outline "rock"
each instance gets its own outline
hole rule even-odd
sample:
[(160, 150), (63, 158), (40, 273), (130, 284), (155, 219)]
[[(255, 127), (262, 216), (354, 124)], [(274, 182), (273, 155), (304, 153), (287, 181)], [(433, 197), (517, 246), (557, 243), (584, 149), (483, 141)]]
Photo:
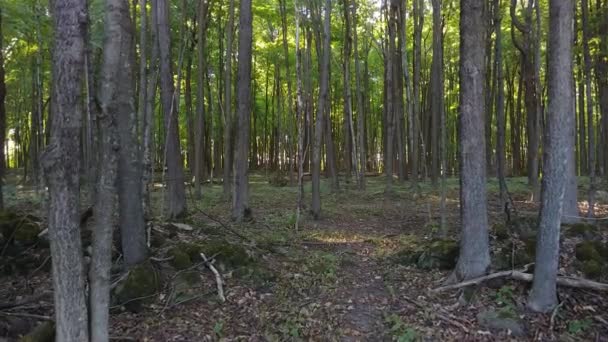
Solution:
[(575, 253), (576, 257), (579, 261), (583, 261), (594, 260), (598, 262), (608, 262), (608, 246), (597, 240), (591, 241), (584, 241), (576, 245), (575, 249)]
[(536, 236), (538, 225), (538, 221), (536, 217), (519, 217), (512, 220), (508, 223), (509, 228), (514, 232), (518, 234), (520, 238), (524, 239), (535, 238)]
[(505, 224), (501, 223), (497, 223), (493, 225), (491, 230), (498, 241), (503, 241), (509, 239), (511, 235), (509, 229)]
[(153, 266), (150, 262), (145, 262), (132, 268), (124, 281), (116, 287), (114, 294), (115, 296), (115, 301), (118, 305), (122, 305), (130, 311), (135, 312), (141, 311), (142, 303), (154, 295), (160, 289), (160, 283), (159, 276)]
[(451, 240), (433, 240), (420, 255), (417, 262), (417, 266), (422, 269), (454, 269), (459, 253), (459, 246), (457, 241)]
[(605, 272), (605, 267), (599, 262), (595, 260), (587, 260), (582, 262), (582, 271), (584, 275), (592, 279), (599, 279)]
[(534, 262), (534, 254), (530, 253), (528, 246), (524, 248), (515, 246), (515, 250), (512, 243), (499, 248), (493, 257), (493, 261), (494, 269), (498, 270), (502, 270), (520, 267), (527, 264)]
[(525, 324), (520, 318), (513, 314), (509, 314), (505, 311), (497, 311), (492, 309), (490, 310), (482, 311), (477, 315), (477, 319), (480, 326), (493, 332), (508, 331), (512, 336), (519, 337), (523, 337), (527, 336)]
[(31, 332), (23, 337), (18, 341), (22, 342), (53, 342), (55, 339), (55, 326), (53, 321), (47, 321), (42, 323)]
[(168, 251), (168, 257), (172, 257), (170, 262), (173, 267), (178, 270), (182, 270), (190, 267), (194, 264), (189, 254), (187, 249), (183, 248), (183, 246), (179, 245), (172, 248)]
[(571, 237), (579, 237), (584, 239), (591, 240), (597, 239), (600, 235), (599, 233), (599, 229), (594, 225), (583, 223), (577, 223), (568, 227), (565, 232), (565, 235)]
[(595, 196), (596, 201), (604, 204), (608, 203), (608, 191), (601, 190), (597, 190), (599, 191), (596, 191)]
[(207, 240), (197, 245), (192, 247), (189, 253), (194, 260), (193, 256), (194, 252), (200, 259), (200, 252), (204, 253), (207, 258), (215, 256), (216, 266), (219, 266), (222, 270), (235, 269), (253, 264), (255, 261), (253, 254), (241, 245), (231, 243), (221, 239)]
[(38, 236), (42, 230), (38, 223), (38, 219), (31, 215), (23, 215), (9, 210), (0, 211), (0, 232), (3, 236), (3, 240), (14, 243), (21, 246), (28, 246), (34, 244), (38, 241)]
[(408, 266), (415, 266), (422, 269), (451, 269), (455, 267), (459, 252), (459, 245), (457, 241), (436, 239), (430, 242), (407, 248), (401, 250), (391, 257), (395, 263)]

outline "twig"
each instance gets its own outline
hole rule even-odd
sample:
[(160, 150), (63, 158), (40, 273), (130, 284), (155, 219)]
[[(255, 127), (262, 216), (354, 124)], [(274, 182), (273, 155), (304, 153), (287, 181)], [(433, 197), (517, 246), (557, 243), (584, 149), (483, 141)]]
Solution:
[(219, 272), (207, 258), (204, 253), (201, 252), (200, 254), (204, 261), (206, 266), (213, 272), (215, 276), (218, 293), (218, 297), (219, 297), (221, 302), (225, 302), (226, 300), (224, 296), (223, 285), (223, 281)]
[(555, 321), (555, 319), (559, 310), (564, 304), (563, 300), (560, 304), (555, 307), (551, 315), (550, 322), (549, 331), (551, 331), (551, 333), (554, 329)]
[(22, 313), (0, 311), (0, 315), (8, 316), (19, 317), (31, 318), (41, 320), (51, 321), (53, 319), (49, 316), (39, 315), (34, 314)]
[(37, 295), (14, 302), (10, 303), (0, 303), (0, 310), (10, 309), (22, 306), (36, 301), (52, 293), (47, 291)]

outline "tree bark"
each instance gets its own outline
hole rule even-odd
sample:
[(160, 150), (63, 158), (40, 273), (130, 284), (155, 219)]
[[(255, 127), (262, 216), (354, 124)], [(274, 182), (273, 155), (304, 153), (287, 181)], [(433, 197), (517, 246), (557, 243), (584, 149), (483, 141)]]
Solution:
[(312, 204), (311, 209), (313, 217), (317, 221), (320, 217), (321, 209), (320, 186), (321, 158), (321, 148), (325, 123), (325, 112), (328, 100), (329, 77), (330, 47), (331, 2), (331, 0), (326, 0), (325, 5), (323, 41), (323, 46), (320, 75), (320, 86), (315, 127), (315, 134), (313, 146), (312, 175)]
[(433, 95), (431, 101), (431, 118), (432, 122), (431, 129), (431, 181), (436, 186), (439, 176), (440, 146), (439, 137), (440, 121), (444, 111), (443, 66), (442, 19), (441, 12), (442, 0), (432, 0), (433, 10), (433, 53), (431, 71), (431, 87)]
[[(97, 184), (95, 227), (93, 234), (91, 267), (89, 271), (90, 289), (90, 319), (91, 341), (108, 341), (109, 337), (110, 270), (112, 263), (112, 236), (115, 220), (117, 181), (120, 166), (121, 144), (128, 142), (119, 141), (120, 117), (128, 117), (135, 113), (132, 65), (134, 59), (132, 45), (133, 35), (131, 19), (127, 2), (119, 0), (105, 0), (105, 10), (103, 60), (100, 95), (101, 109), (98, 120), (100, 124), (100, 151), (99, 178)], [(133, 238), (125, 235), (129, 233), (127, 228), (127, 232), (121, 232), (123, 242)], [(123, 243), (125, 261), (130, 247)], [(134, 180), (136, 191), (141, 191), (139, 179)], [(121, 205), (121, 224), (124, 214)], [(138, 199), (136, 205), (141, 206), (141, 199)], [(120, 228), (125, 231), (124, 226)]]
[(179, 136), (177, 101), (175, 94), (175, 87), (173, 81), (173, 75), (170, 48), (171, 43), (169, 25), (169, 8), (167, 0), (153, 0), (153, 8), (155, 9), (157, 18), (157, 32), (159, 48), (160, 66), (161, 92), (161, 99), (163, 107), (164, 117), (164, 122), (166, 133), (166, 139), (164, 152), (167, 166), (167, 198), (168, 206), (167, 217), (174, 218), (182, 217), (186, 212), (186, 206), (183, 163), (182, 164)]
[(362, 87), (362, 79), (358, 43), (357, 22), (358, 24), (357, 9), (357, 4), (355, 1), (352, 6), (352, 19), (355, 27), (353, 31), (354, 56), (357, 109), (357, 146), (359, 154), (358, 159), (358, 187), (361, 191), (365, 189), (366, 153), (365, 148), (365, 117), (364, 90)]
[(484, 108), (484, 97), (485, 35), (483, 8), (483, 4), (475, 0), (461, 0), (460, 27), (461, 36), (460, 41), (460, 105), (459, 128), (460, 174), (460, 208), (462, 226), (460, 246), (460, 255), (452, 278), (459, 280), (473, 278), (484, 274), (490, 265), (486, 192), (486, 171), (485, 154), (479, 147), (485, 145), (484, 123), (485, 119)]
[(564, 194), (566, 179), (566, 164), (563, 162), (573, 147), (569, 143), (570, 137), (568, 133), (569, 127), (574, 124), (571, 112), (573, 107), (572, 88), (573, 84), (572, 65), (572, 54), (573, 32), (572, 28), (573, 12), (573, 7), (571, 2), (567, 0), (549, 0), (549, 34), (547, 51), (548, 65), (548, 101), (547, 133), (545, 137), (545, 152), (543, 169), (544, 173), (542, 184), (541, 206), (539, 218), (539, 226), (536, 249), (536, 260), (533, 285), (528, 300), (527, 306), (534, 311), (541, 312), (550, 312), (557, 305), (556, 282), (559, 259), (559, 246), (560, 224), (562, 209), (562, 203), (561, 199)]
[(82, 120), (82, 84), (85, 50), (86, 0), (53, 0), (55, 36), (53, 55), (53, 86), (52, 103), (53, 107), (51, 139), (42, 157), (42, 164), (49, 188), (49, 203), (48, 224), (50, 245), (52, 260), (56, 331), (56, 341), (76, 342), (89, 340), (88, 318), (85, 295), (85, 282), (79, 221), (80, 155), (80, 136)]
[(6, 109), (5, 102), (7, 93), (5, 79), (5, 69), (4, 64), (3, 43), (4, 37), (3, 33), (2, 10), (0, 7), (0, 210), (4, 209), (4, 199), (3, 194), (4, 178), (6, 167), (5, 145), (4, 143), (6, 139)]
[(238, 222), (251, 218), (251, 212), (249, 206), (249, 186), (248, 181), (250, 121), (251, 113), (251, 79), (252, 57), (252, 5), (251, 0), (240, 0), (239, 23), (239, 45), (238, 49), (239, 59), (237, 75), (238, 87), (238, 118), (235, 149), (235, 170), (232, 215), (233, 219)]
[(225, 199), (230, 197), (232, 186), (232, 170), (233, 166), (232, 163), (233, 159), (232, 134), (233, 129), (232, 110), (232, 45), (234, 25), (234, 0), (230, 0), (229, 7), (229, 17), (226, 29), (226, 48), (224, 83), (224, 100), (223, 109), (224, 127), (223, 180), (223, 192)]
[(204, 143), (205, 121), (204, 86), (206, 70), (206, 58), (205, 53), (208, 10), (209, 4), (207, 0), (201, 0), (199, 7), (199, 24), (197, 30), (197, 44), (198, 60), (197, 83), (197, 98), (196, 109), (197, 113), (196, 122), (196, 128), (194, 134), (195, 143), (194, 154), (194, 173), (195, 189), (194, 193), (195, 199), (201, 199), (202, 195), (201, 185), (204, 167), (204, 160), (205, 148)]
[(596, 160), (594, 117), (594, 105), (592, 95), (592, 63), (590, 53), (589, 41), (591, 38), (591, 34), (589, 26), (589, 9), (587, 0), (582, 0), (581, 4), (582, 8), (583, 51), (584, 74), (585, 84), (585, 88), (587, 123), (587, 142), (589, 183), (588, 198), (588, 217), (591, 218), (595, 217), (594, 208), (595, 202), (594, 198), (595, 192)]

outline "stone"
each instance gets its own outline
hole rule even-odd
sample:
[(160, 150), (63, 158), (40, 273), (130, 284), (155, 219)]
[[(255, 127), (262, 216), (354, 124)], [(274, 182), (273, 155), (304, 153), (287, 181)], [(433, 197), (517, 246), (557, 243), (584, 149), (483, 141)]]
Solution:
[(515, 315), (510, 314), (506, 314), (506, 311), (497, 311), (493, 309), (480, 312), (477, 316), (477, 320), (480, 326), (493, 332), (501, 332), (505, 331), (515, 337), (526, 337), (527, 335), (525, 323), (520, 318)]

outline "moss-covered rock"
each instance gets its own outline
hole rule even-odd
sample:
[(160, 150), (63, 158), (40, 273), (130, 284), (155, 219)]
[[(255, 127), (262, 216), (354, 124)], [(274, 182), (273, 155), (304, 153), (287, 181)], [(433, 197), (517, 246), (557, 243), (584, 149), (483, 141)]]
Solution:
[(153, 266), (150, 262), (146, 262), (132, 268), (124, 281), (116, 287), (114, 294), (115, 296), (115, 301), (118, 305), (122, 305), (130, 311), (137, 312), (141, 310), (142, 305), (146, 300), (151, 298), (160, 288), (160, 277)]
[(394, 254), (392, 257), (393, 262), (403, 265), (410, 266), (415, 266), (422, 269), (450, 269), (455, 266), (459, 252), (459, 246), (457, 241), (436, 239), (426, 243), (420, 244), (416, 246), (403, 249)]
[(579, 237), (585, 239), (590, 239), (588, 240), (596, 239), (599, 235), (599, 231), (597, 226), (589, 224), (583, 223), (577, 223), (568, 227), (565, 231), (565, 235), (571, 237)]
[(480, 326), (495, 332), (508, 331), (515, 337), (524, 337), (527, 335), (525, 322), (524, 322), (518, 317), (514, 315), (505, 315), (505, 311), (488, 310), (480, 312), (477, 317)]
[(576, 245), (575, 249), (575, 253), (576, 257), (579, 261), (585, 261), (594, 260), (598, 262), (608, 262), (608, 246), (599, 241), (595, 240), (593, 241), (584, 241)]
[(172, 258), (170, 262), (173, 267), (179, 270), (186, 269), (190, 267), (194, 264), (190, 256), (186, 250), (180, 246), (175, 246), (168, 251), (167, 255)]
[(216, 263), (221, 268), (225, 270), (228, 269), (236, 269), (240, 267), (253, 264), (255, 260), (252, 253), (243, 246), (238, 244), (234, 244), (220, 239), (214, 239), (210, 240), (207, 240), (197, 245), (191, 247), (190, 253), (196, 252), (199, 257), (201, 252), (205, 254), (207, 258), (215, 257)]
[(509, 239), (511, 235), (509, 227), (506, 225), (502, 223), (497, 223), (492, 226), (492, 231), (497, 241), (503, 241)]
[(23, 215), (9, 210), (0, 211), (0, 233), (2, 234), (4, 241), (13, 242), (18, 245), (32, 245), (38, 241), (38, 236), (42, 230), (38, 223), (38, 219), (31, 215)]
[(582, 262), (581, 266), (583, 274), (588, 277), (592, 279), (598, 279), (604, 274), (606, 270), (606, 266), (595, 260), (588, 260)]
[(417, 266), (422, 269), (454, 269), (459, 253), (459, 246), (457, 241), (451, 240), (433, 240), (422, 253), (418, 259)]
[(538, 225), (538, 221), (536, 217), (518, 217), (511, 220), (508, 224), (509, 229), (518, 235), (521, 239), (535, 238), (536, 236)]
[(534, 262), (534, 257), (533, 250), (531, 254), (528, 246), (523, 247), (521, 246), (514, 245), (511, 243), (499, 248), (493, 256), (493, 265), (495, 269), (500, 270), (510, 269), (514, 267), (516, 268)]
[(35, 328), (32, 332), (22, 337), (19, 341), (22, 342), (51, 342), (55, 340), (55, 326), (54, 322), (50, 321), (45, 321)]

